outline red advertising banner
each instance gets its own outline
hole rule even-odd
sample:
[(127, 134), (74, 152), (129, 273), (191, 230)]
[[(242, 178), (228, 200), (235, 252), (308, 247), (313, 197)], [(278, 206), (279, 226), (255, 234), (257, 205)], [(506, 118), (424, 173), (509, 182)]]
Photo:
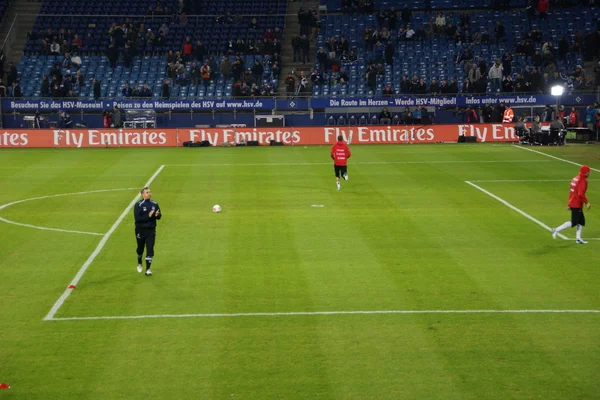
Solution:
[(54, 129), (43, 129), (39, 130), (33, 129), (7, 129), (0, 132), (0, 148), (6, 147), (11, 148), (82, 148), (105, 147), (170, 147), (177, 146), (177, 129)]
[(179, 146), (188, 141), (197, 142), (207, 140), (213, 145), (219, 145), (225, 142), (237, 143), (241, 141), (258, 141), (260, 145), (268, 145), (272, 139), (285, 145), (320, 145), (333, 144), (339, 135), (352, 144), (392, 144), (457, 142), (459, 136), (475, 136), (478, 142), (518, 142), (515, 132), (514, 124), (454, 124), (452, 125), (394, 126), (377, 126), (305, 127), (235, 128), (179, 129)]
[(455, 124), (450, 125), (397, 126), (284, 127), (254, 128), (250, 127), (178, 129), (67, 129), (44, 130), (24, 129), (12, 129), (0, 130), (0, 148), (44, 148), (139, 147), (168, 147), (183, 146), (183, 142), (197, 142), (208, 140), (214, 147), (227, 142), (234, 143), (256, 141), (261, 145), (269, 145), (271, 141), (283, 142), (284, 145), (332, 145), (340, 134), (351, 144), (395, 144), (457, 142), (459, 135), (476, 137), (478, 142), (518, 142), (515, 132), (514, 124)]

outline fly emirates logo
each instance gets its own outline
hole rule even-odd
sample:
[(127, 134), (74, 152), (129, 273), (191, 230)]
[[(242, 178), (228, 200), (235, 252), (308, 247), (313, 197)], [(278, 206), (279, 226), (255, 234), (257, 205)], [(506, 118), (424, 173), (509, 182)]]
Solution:
[(84, 147), (107, 146), (157, 146), (167, 144), (167, 136), (165, 132), (142, 131), (126, 131), (120, 130), (107, 132), (94, 130), (82, 131), (58, 130), (53, 130), (53, 141), (55, 146), (77, 147), (78, 148)]
[(356, 143), (384, 143), (433, 142), (435, 139), (435, 132), (433, 128), (415, 127), (392, 127), (388, 126), (375, 129), (366, 127), (348, 128), (325, 128), (324, 132), (326, 143), (331, 143), (336, 141), (337, 136), (342, 135), (346, 141)]
[(5, 133), (0, 134), (0, 147), (25, 147), (29, 144), (28, 135), (29, 134), (25, 133), (3, 132)]
[(499, 124), (484, 125), (458, 125), (458, 134), (461, 136), (470, 136), (477, 137), (478, 141), (483, 142), (490, 141), (494, 142), (503, 141), (514, 141), (518, 140), (515, 134), (515, 130), (514, 126), (510, 126)]

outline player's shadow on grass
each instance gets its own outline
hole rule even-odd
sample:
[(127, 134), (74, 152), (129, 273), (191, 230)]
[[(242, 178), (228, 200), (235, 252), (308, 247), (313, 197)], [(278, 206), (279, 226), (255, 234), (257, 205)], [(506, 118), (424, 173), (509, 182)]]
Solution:
[[(96, 286), (110, 284), (117, 282), (132, 281), (131, 273), (126, 273), (128, 274), (122, 273), (124, 274), (116, 274), (108, 276), (103, 277), (103, 279), (99, 279), (91, 281), (87, 281), (83, 283), (86, 286)], [(145, 279), (146, 277), (141, 276)], [(138, 275), (140, 274), (135, 274)]]
[(565, 249), (575, 245), (574, 241), (565, 241), (567, 240), (556, 243), (552, 243), (529, 250), (526, 254), (535, 256), (552, 254), (557, 253), (562, 253)]

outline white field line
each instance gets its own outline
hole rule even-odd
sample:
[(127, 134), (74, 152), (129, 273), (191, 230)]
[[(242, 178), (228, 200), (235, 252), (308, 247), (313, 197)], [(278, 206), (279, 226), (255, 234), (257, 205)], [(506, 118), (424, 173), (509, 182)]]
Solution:
[[(504, 163), (535, 163), (544, 162), (546, 161), (534, 160), (528, 159), (530, 160), (491, 160), (469, 161), (456, 160), (440, 161), (435, 160), (431, 161), (398, 161), (364, 162), (356, 162), (352, 165), (383, 165), (406, 164), (455, 164)], [(168, 164), (167, 167), (208, 167), (213, 166), (217, 167), (224, 166), (300, 166), (323, 165), (331, 165), (331, 162), (306, 162), (304, 163), (218, 163), (196, 164)]]
[(80, 234), (87, 235), (102, 236), (105, 234), (100, 233), (72, 230), (68, 230), (55, 228), (43, 227), (29, 224), (21, 223), (10, 220), (0, 217), (0, 221), (10, 224), (18, 226), (36, 229), (40, 230), (51, 231), (66, 233)]
[[(98, 255), (105, 245), (110, 237), (130, 211), (133, 206), (139, 200), (139, 196), (137, 193), (134, 198), (103, 237), (92, 254), (88, 257), (68, 286), (77, 284), (93, 261)], [(51, 320), (72, 292), (72, 289), (67, 288), (62, 294), (45, 317), (44, 320)], [(161, 165), (155, 173), (150, 178), (146, 183), (145, 186), (149, 186), (164, 168), (165, 166)]]
[[(552, 228), (548, 226), (540, 221), (516, 207), (509, 203), (505, 200), (475, 184), (470, 181), (464, 181), (468, 184), (484, 193), (498, 201), (513, 210), (547, 230), (552, 232)], [(558, 236), (565, 240), (571, 240), (563, 235), (559, 233)]]
[(600, 313), (600, 310), (591, 309), (589, 310), (537, 310), (533, 309), (515, 310), (487, 310), (385, 310), (363, 311), (326, 311), (304, 312), (265, 312), (243, 313), (233, 313), (179, 314), (140, 315), (126, 316), (112, 316), (78, 317), (52, 318), (47, 320), (56, 321), (74, 321), (97, 320), (126, 320), (149, 319), (172, 318), (223, 318), (246, 317), (278, 317), (301, 316), (325, 316), (348, 315), (368, 315), (397, 314), (401, 315), (412, 314), (534, 314), (551, 313), (574, 314), (591, 314)]
[[(561, 158), (539, 151), (535, 150), (525, 147), (514, 145), (511, 146), (517, 148), (524, 150), (536, 153), (553, 159), (567, 163), (578, 166), (582, 166), (584, 164), (580, 164), (566, 159)], [(598, 172), (600, 172), (600, 170), (595, 168), (589, 168), (592, 170)]]
[[(491, 183), (509, 183), (542, 182), (561, 182), (566, 183), (571, 181), (571, 179), (551, 179), (543, 180), (545, 179), (537, 180), (504, 180), (498, 179), (500, 180), (470, 180), (470, 182)], [(587, 181), (595, 181), (591, 179)]]
[[(58, 197), (99, 193), (119, 191), (132, 190), (136, 188), (122, 188), (120, 189), (113, 189), (97, 190), (81, 192), (59, 194), (43, 196), (14, 201), (0, 206), (0, 210), (7, 208), (14, 205), (26, 202)], [(89, 235), (101, 236), (105, 235), (101, 233), (62, 229), (45, 227), (17, 222), (0, 217), (0, 221), (19, 226), (43, 230), (67, 233), (84, 234)]]

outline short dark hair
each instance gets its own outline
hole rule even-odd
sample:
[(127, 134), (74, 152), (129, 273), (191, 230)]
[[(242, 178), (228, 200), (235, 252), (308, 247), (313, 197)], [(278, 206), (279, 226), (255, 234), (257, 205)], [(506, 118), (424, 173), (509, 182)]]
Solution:
[(337, 139), (338, 141), (342, 141), (343, 140), (343, 136), (342, 135), (338, 135)]
[(149, 190), (149, 188), (150, 187), (147, 186), (143, 187), (140, 191), (140, 193), (142, 196), (145, 190)]

